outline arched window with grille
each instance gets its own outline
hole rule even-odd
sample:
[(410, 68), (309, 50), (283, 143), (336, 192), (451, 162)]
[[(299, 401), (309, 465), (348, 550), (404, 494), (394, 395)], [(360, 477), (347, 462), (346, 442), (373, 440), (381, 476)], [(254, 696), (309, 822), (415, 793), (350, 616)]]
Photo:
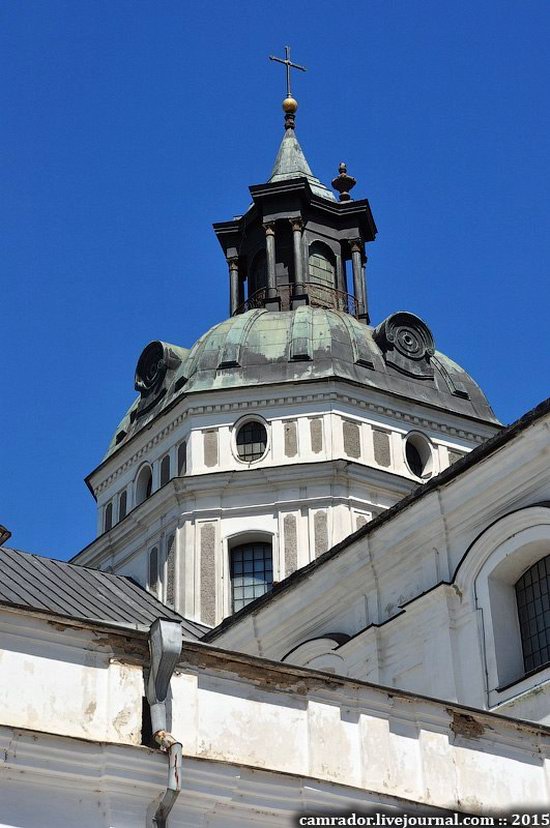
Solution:
[(262, 541), (254, 541), (234, 546), (230, 551), (231, 600), (233, 612), (236, 612), (271, 589), (273, 582), (273, 571), (272, 548), (271, 543)]
[(550, 555), (546, 555), (527, 569), (515, 584), (515, 588), (525, 671), (526, 673), (539, 668), (550, 662)]
[(323, 285), (334, 288), (336, 285), (335, 281), (336, 267), (335, 257), (329, 247), (321, 242), (313, 242), (309, 249), (308, 272), (308, 281), (314, 283)]
[(160, 474), (160, 485), (163, 486), (169, 482), (171, 473), (171, 468), (170, 459), (169, 455), (165, 455), (161, 461)]

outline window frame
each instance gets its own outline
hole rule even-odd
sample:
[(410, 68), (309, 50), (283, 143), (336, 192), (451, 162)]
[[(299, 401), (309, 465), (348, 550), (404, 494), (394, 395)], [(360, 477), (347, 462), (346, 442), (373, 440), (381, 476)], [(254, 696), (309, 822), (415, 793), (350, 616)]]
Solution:
[(114, 519), (114, 508), (113, 501), (112, 499), (106, 503), (104, 508), (103, 525), (103, 529), (104, 533), (109, 532), (113, 527), (115, 522)]
[[(416, 430), (411, 430), (404, 436), (403, 443), (403, 458), (406, 468), (413, 477), (417, 480), (427, 481), (436, 475), (439, 470), (437, 464), (437, 453), (436, 448), (430, 438), (423, 432)], [(414, 471), (409, 462), (407, 455), (407, 447), (409, 443), (417, 452), (420, 460), (423, 464), (423, 473), (419, 475)], [(424, 454), (424, 459), (421, 455)]]
[[(550, 550), (547, 555), (537, 560), (526, 569), (514, 585), (523, 653), (524, 669), (524, 675), (529, 675), (550, 666), (550, 654), (547, 636), (550, 632)], [(526, 639), (542, 634), (547, 638), (547, 644), (530, 653), (526, 653)], [(534, 588), (538, 589), (542, 612), (546, 615), (545, 624), (541, 627), (537, 625), (536, 618), (540, 613), (535, 614), (537, 599)], [(530, 657), (535, 662), (544, 649), (546, 652), (546, 659), (528, 666), (527, 661)], [(532, 621), (535, 621), (535, 633), (529, 634), (529, 626)], [(527, 615), (526, 621), (522, 621), (522, 609)], [(546, 610), (542, 606), (545, 599), (548, 606)], [(540, 575), (541, 564), (545, 573)], [(543, 586), (547, 587), (545, 596)], [(529, 618), (532, 613), (535, 618)], [(529, 612), (533, 606), (533, 613)]]
[[(269, 456), (271, 449), (271, 440), (270, 425), (263, 417), (256, 415), (249, 415), (239, 419), (232, 427), (231, 442), (231, 446), (232, 452), (235, 458), (239, 463), (248, 467), (262, 462)], [(239, 454), (237, 441), (237, 437), (241, 429), (249, 423), (255, 422), (263, 426), (266, 432), (266, 444), (264, 452), (261, 457), (251, 460), (244, 459)]]
[[(161, 587), (162, 589), (161, 576), (161, 566), (160, 545), (157, 542), (148, 549), (147, 558), (147, 588), (149, 592), (158, 598)], [(156, 559), (156, 574), (153, 584), (151, 578), (153, 553), (155, 553)]]
[[(124, 488), (119, 494), (117, 500), (117, 510), (118, 522), (122, 521), (126, 517), (128, 513), (128, 489)], [(121, 507), (123, 496), (124, 498), (124, 514), (121, 514)]]
[[(143, 463), (140, 467), (134, 479), (134, 502), (136, 507), (140, 506), (149, 499), (153, 492), (153, 470), (150, 463)], [(143, 499), (139, 500), (138, 493), (140, 483), (140, 479), (146, 468), (149, 470), (150, 480), (150, 487), (146, 486), (146, 491), (150, 489)]]
[(274, 517), (268, 521), (264, 515), (262, 529), (258, 529), (252, 517), (245, 525), (241, 525), (237, 531), (223, 537), (219, 553), (223, 556), (220, 562), (222, 577), (219, 581), (216, 596), (216, 602), (221, 611), (217, 623), (224, 618), (232, 615), (231, 563), (231, 550), (237, 546), (249, 543), (265, 542), (271, 544), (272, 558), (273, 584), (281, 580), (282, 574), (281, 548), (278, 529), (278, 519)]
[(483, 664), (488, 708), (492, 708), (533, 689), (550, 679), (550, 664), (525, 673), (515, 586), (517, 580), (529, 567), (550, 553), (550, 508), (545, 504), (538, 504), (520, 509), (501, 518), (485, 530), (473, 543), (459, 566), (455, 582), (463, 594), (473, 588), (473, 606), (479, 614), (481, 655)]
[[(318, 285), (322, 287), (336, 289), (337, 287), (337, 258), (335, 253), (327, 243), (319, 239), (315, 239), (310, 242), (307, 251), (307, 277), (306, 282), (310, 284)], [(331, 276), (331, 280), (322, 280), (311, 273), (311, 258), (317, 256), (328, 262), (332, 268)]]
[[(188, 463), (187, 452), (188, 445), (187, 444), (187, 439), (183, 439), (178, 443), (176, 453), (176, 467), (177, 475), (175, 476), (181, 477), (187, 474), (187, 464)], [(181, 462), (182, 458), (183, 454), (183, 463)]]
[[(171, 479), (172, 466), (170, 454), (166, 453), (160, 460), (159, 469), (159, 477), (160, 487), (167, 485)], [(167, 468), (168, 470), (168, 475), (166, 480), (163, 480), (163, 468)]]
[[(245, 540), (241, 543), (233, 544), (229, 551), (230, 606), (232, 615), (247, 606), (255, 600), (272, 590), (274, 581), (273, 544), (265, 538)], [(260, 562), (264, 565), (261, 571), (264, 576), (271, 570), (271, 580), (264, 579), (261, 583), (266, 588), (258, 595), (245, 599), (244, 592), (247, 588), (244, 582), (246, 565), (251, 565), (250, 575), (254, 575), (259, 568), (255, 565)], [(243, 580), (243, 584), (239, 587), (234, 585), (235, 578), (240, 576)], [(236, 598), (234, 591), (239, 588), (243, 589), (243, 597)], [(268, 549), (271, 567), (266, 567), (266, 549)], [(262, 548), (262, 561), (256, 558), (255, 553)], [(237, 552), (242, 553), (243, 557), (241, 561), (234, 561)], [(241, 573), (236, 573), (234, 569), (238, 564), (241, 568)], [(244, 556), (247, 552), (251, 552), (250, 560), (246, 560)], [(241, 607), (235, 608), (236, 601), (243, 602)]]

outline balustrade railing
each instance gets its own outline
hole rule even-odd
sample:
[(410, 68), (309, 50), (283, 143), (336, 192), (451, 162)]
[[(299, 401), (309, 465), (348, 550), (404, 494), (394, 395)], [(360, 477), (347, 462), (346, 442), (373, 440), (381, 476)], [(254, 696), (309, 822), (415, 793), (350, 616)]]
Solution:
[[(348, 313), (357, 318), (360, 312), (359, 304), (354, 296), (330, 286), (312, 282), (307, 282), (300, 286), (299, 291), (295, 284), (277, 285), (276, 290), (276, 296), (281, 300), (281, 310), (290, 310), (292, 306), (292, 300), (299, 295), (307, 295), (310, 306), (339, 310)], [(240, 314), (252, 309), (264, 307), (267, 301), (267, 287), (262, 287), (253, 294), (237, 308), (234, 315)]]

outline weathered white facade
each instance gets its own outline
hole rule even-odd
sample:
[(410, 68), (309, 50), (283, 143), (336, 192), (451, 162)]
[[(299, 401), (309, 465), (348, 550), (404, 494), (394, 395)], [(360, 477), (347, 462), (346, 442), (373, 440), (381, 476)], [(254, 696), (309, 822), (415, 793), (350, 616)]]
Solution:
[(189, 348), (156, 341), (146, 346), (136, 365), (135, 387), (139, 394), (116, 429), (103, 462), (86, 479), (97, 502), (97, 538), (75, 558), (78, 563), (130, 575), (185, 616), (214, 627), (239, 607), (242, 600), (233, 590), (232, 567), (234, 549), (255, 543), (265, 545), (272, 581), (278, 583), (396, 503), (420, 483), (428, 481), (493, 435), (500, 427), (482, 391), (465, 370), (436, 349), (433, 335), (425, 323), (412, 313), (398, 311), (373, 328), (369, 323), (365, 279), (365, 243), (374, 241), (376, 229), (367, 199), (335, 201), (333, 194), (313, 176), (288, 122), (270, 182), (250, 188), (254, 203), (243, 217), (213, 225), (229, 264), (232, 316), (214, 327)]
[(312, 174), (294, 134), (295, 100), (286, 98), (284, 138), (269, 182), (249, 188), (253, 202), (244, 214), (214, 227), (228, 263), (231, 315), (188, 348), (155, 341), (146, 346), (137, 363), (134, 385), (139, 394), (116, 429), (103, 462), (86, 479), (97, 504), (97, 538), (66, 565), (0, 547), (0, 825), (12, 828), (165, 828), (187, 827), (294, 826), (297, 814), (388, 811), (420, 814), (550, 810), (550, 401), (503, 431), (480, 388), (462, 368), (436, 349), (432, 332), (418, 316), (400, 310), (371, 327), (367, 303), (365, 245), (375, 239), (376, 229), (368, 201), (348, 197), (354, 182), (343, 164), (333, 182), (340, 201)]
[[(364, 811), (368, 807), (427, 814), (440, 808), (486, 814), (502, 808), (548, 807), (548, 763), (550, 736), (547, 729), (376, 686), (243, 655), (231, 654), (191, 641), (185, 645), (171, 684), (170, 727), (183, 744), (182, 790), (170, 817), (169, 826), (293, 825), (295, 813)], [(146, 634), (10, 611), (1, 612), (2, 671), (13, 678), (11, 686), (3, 682), (1, 701), (2, 772), (0, 776), (0, 824), (14, 828), (79, 826), (121, 828), (142, 825), (165, 786), (166, 760), (161, 752), (141, 746), (143, 679), (148, 660)]]
[[(335, 382), (294, 386), (290, 397), (288, 387), (256, 389), (252, 401), (250, 388), (233, 394), (228, 405), (226, 393), (203, 392), (198, 405), (188, 397), (106, 462), (90, 478), (98, 499), (98, 529), (101, 536), (80, 554), (78, 562), (131, 575), (148, 587), (148, 560), (151, 549), (158, 548), (166, 563), (155, 591), (182, 614), (213, 626), (231, 613), (228, 570), (231, 545), (245, 538), (268, 537), (273, 547), (274, 581), (281, 581), (408, 494), (420, 481), (407, 466), (403, 445), (408, 434), (421, 429), (432, 444), (434, 475), (495, 432), (493, 425), (470, 422), (401, 402)], [(235, 434), (243, 420), (251, 416), (263, 419), (269, 436), (265, 457), (253, 464), (242, 463), (234, 449)], [(122, 491), (127, 492), (128, 515), (103, 533), (106, 504), (116, 504)], [(176, 470), (179, 445), (186, 445), (186, 472), (159, 486), (162, 459), (169, 455), (171, 469)], [(135, 506), (137, 487), (145, 463), (152, 467), (152, 495)]]
[(549, 690), (550, 667), (526, 677), (514, 585), (523, 572), (550, 553), (550, 520), (549, 415), (547, 405), (533, 421), (513, 435), (501, 434), (494, 449), (447, 480), (436, 481), (404, 506), (348, 541), (338, 553), (326, 555), (321, 566), (304, 573), (264, 604), (212, 636), (217, 645), (342, 674), (536, 721), (550, 721)]

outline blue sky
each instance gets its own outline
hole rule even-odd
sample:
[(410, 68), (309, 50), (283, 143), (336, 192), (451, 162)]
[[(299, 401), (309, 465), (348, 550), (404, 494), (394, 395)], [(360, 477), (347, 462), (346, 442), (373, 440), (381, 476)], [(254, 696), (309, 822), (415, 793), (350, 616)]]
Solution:
[(362, 0), (358, 2), (194, 2), (103, 0), (5, 0), (0, 5), (1, 186), (0, 247), (3, 358), (2, 363), (0, 522), (12, 529), (14, 546), (65, 559), (94, 538), (95, 505), (82, 479), (100, 461), (114, 429), (133, 398), (133, 371), (144, 344), (157, 338), (186, 346), (227, 314), (227, 269), (210, 224), (242, 212), (248, 203), (247, 185), (267, 180), (282, 134), (283, 69), (266, 58), (291, 43), (294, 59), (309, 69), (296, 78), (297, 134), (315, 174), (329, 183), (342, 159), (358, 182), (354, 195), (369, 198), (380, 234), (368, 253), (370, 311), (375, 324), (399, 308), (413, 311), (428, 321), (440, 349), (465, 366), (481, 384), (501, 421), (510, 422), (548, 395), (549, 352), (548, 333), (550, 234), (549, 70), (550, 2), (497, 0)]

